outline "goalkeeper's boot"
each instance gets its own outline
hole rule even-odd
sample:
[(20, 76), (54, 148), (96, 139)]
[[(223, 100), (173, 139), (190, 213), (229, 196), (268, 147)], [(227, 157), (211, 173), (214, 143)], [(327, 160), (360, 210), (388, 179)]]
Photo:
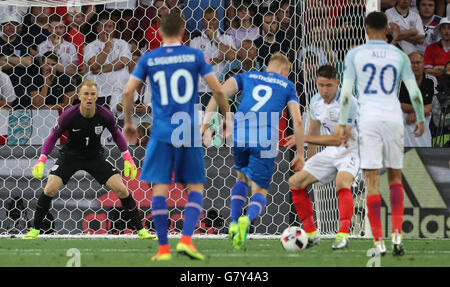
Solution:
[(393, 232), (395, 233), (392, 233), (391, 238), (392, 242), (393, 250), (392, 252), (393, 256), (403, 256), (405, 253), (402, 242), (402, 235), (397, 232)]
[(308, 239), (308, 243), (306, 247), (306, 248), (310, 248), (314, 246), (319, 244), (320, 242), (320, 238), (316, 229), (316, 231), (308, 233), (307, 234)]
[(196, 248), (192, 243), (190, 244), (179, 242), (176, 247), (176, 252), (177, 250), (178, 254), (185, 255), (192, 259), (200, 260), (204, 260), (206, 258), (199, 252), (198, 252)]
[(250, 220), (248, 216), (241, 216), (238, 220), (237, 227), (238, 225), (238, 231), (236, 235), (233, 239), (233, 247), (238, 250), (239, 250), (245, 245), (250, 225)]
[(341, 232), (336, 235), (336, 238), (332, 245), (332, 249), (335, 250), (344, 249), (348, 247), (349, 245), (349, 241), (348, 237), (349, 235), (350, 234)]
[(23, 235), (22, 239), (36, 239), (38, 236), (40, 232), (40, 230), (32, 228), (30, 228), (30, 230), (27, 234)]
[(158, 251), (156, 255), (151, 258), (152, 261), (166, 261), (171, 260), (170, 246), (168, 244), (166, 245), (160, 245)]
[(150, 234), (148, 230), (144, 228), (143, 228), (137, 232), (138, 235), (140, 239), (144, 239), (157, 240), (157, 237), (154, 235)]
[(232, 221), (229, 226), (228, 231), (229, 236), (229, 240), (233, 241), (234, 238), (237, 234), (239, 229), (238, 228), (238, 223), (236, 221)]
[(373, 256), (376, 256), (377, 254), (381, 254), (379, 255), (384, 256), (386, 253), (386, 247), (383, 240), (379, 240), (381, 241), (375, 241), (374, 245), (375, 253)]

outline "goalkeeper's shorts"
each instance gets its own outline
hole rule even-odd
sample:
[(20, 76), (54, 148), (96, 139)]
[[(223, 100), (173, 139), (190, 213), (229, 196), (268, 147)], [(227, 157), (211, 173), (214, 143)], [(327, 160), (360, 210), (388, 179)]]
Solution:
[(91, 158), (78, 157), (64, 153), (60, 153), (60, 155), (55, 163), (51, 169), (50, 174), (56, 175), (62, 179), (63, 184), (67, 184), (71, 177), (79, 170), (84, 170), (92, 176), (101, 184), (105, 184), (112, 175), (116, 174), (120, 174), (120, 171), (116, 169), (116, 167), (108, 161), (101, 155), (95, 156)]
[(204, 154), (203, 147), (174, 147), (171, 143), (163, 142), (153, 138), (150, 138), (147, 147), (144, 164), (143, 165), (140, 179), (151, 183), (170, 184), (173, 182), (172, 177), (172, 171), (175, 175), (174, 182), (178, 183), (193, 184), (203, 184), (206, 180), (204, 160)]

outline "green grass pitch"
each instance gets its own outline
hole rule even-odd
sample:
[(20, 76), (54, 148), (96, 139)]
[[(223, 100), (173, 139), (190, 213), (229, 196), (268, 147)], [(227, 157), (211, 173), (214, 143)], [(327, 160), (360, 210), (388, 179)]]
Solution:
[[(170, 262), (156, 263), (149, 260), (157, 251), (157, 241), (150, 241), (135, 239), (57, 239), (39, 238), (35, 240), (27, 240), (4, 238), (0, 240), (0, 267), (30, 267), (34, 266), (47, 267), (65, 267), (69, 259), (66, 252), (72, 248), (78, 248), (81, 254), (80, 259), (81, 267), (133, 267), (169, 266), (188, 267), (298, 267), (302, 266), (317, 267), (345, 266), (360, 267), (365, 267), (370, 258), (367, 254), (368, 249), (372, 247), (372, 241), (368, 239), (351, 239), (348, 250), (336, 251), (331, 250), (332, 239), (322, 239), (320, 245), (297, 253), (286, 252), (281, 246), (280, 240), (249, 239), (246, 250), (237, 251), (232, 248), (230, 242), (225, 239), (195, 239), (196, 247), (208, 258), (203, 262), (195, 261), (175, 253), (176, 239), (170, 239), (173, 257)], [(405, 239), (404, 242), (406, 253), (404, 257), (393, 257), (390, 252), (390, 242), (387, 241), (388, 252), (380, 261), (381, 267), (413, 267), (450, 266), (450, 240)]]

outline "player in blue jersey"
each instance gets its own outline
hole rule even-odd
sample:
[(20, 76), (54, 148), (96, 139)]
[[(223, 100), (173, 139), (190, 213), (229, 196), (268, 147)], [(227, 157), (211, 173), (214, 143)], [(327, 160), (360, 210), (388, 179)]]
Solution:
[(130, 175), (131, 181), (136, 177), (137, 169), (128, 150), (127, 144), (117, 124), (111, 111), (95, 103), (98, 97), (96, 82), (85, 80), (78, 89), (78, 95), (80, 103), (68, 109), (60, 116), (56, 125), (44, 143), (39, 159), (32, 169), (33, 176), (38, 179), (42, 178), (44, 171), (44, 165), (48, 156), (54, 147), (58, 138), (62, 136), (65, 131), (69, 132), (67, 140), (61, 149), (59, 157), (51, 169), (44, 191), (39, 197), (37, 202), (33, 226), (23, 239), (36, 239), (40, 232), (43, 220), (49, 210), (53, 198), (61, 187), (66, 184), (75, 172), (79, 170), (84, 170), (91, 174), (99, 183), (105, 185), (118, 195), (123, 208), (127, 211), (138, 234), (141, 239), (157, 239), (154, 235), (149, 234), (147, 229), (142, 227), (142, 219), (132, 196), (127, 189), (118, 170), (105, 158), (100, 139), (105, 127), (109, 130), (123, 157), (124, 161), (125, 176)]
[(163, 46), (159, 48), (146, 53), (140, 58), (125, 88), (123, 100), (125, 126), (124, 130), (126, 138), (131, 142), (136, 142), (136, 130), (132, 121), (133, 93), (141, 81), (145, 82), (147, 76), (149, 77), (152, 94), (153, 123), (151, 137), (147, 145), (146, 157), (142, 170), (141, 179), (153, 183), (152, 215), (159, 242), (159, 248), (157, 254), (151, 260), (171, 260), (171, 255), (167, 237), (168, 227), (168, 210), (166, 202), (172, 171), (176, 172), (174, 181), (187, 184), (189, 196), (184, 212), (184, 221), (181, 239), (176, 247), (176, 251), (193, 259), (203, 260), (204, 256), (194, 246), (191, 238), (202, 211), (203, 191), (203, 184), (206, 180), (205, 173), (203, 149), (201, 139), (197, 86), (200, 74), (210, 87), (214, 97), (219, 103), (221, 113), (225, 115), (229, 110), (228, 102), (224, 96), (219, 82), (208, 60), (201, 51), (180, 44), (184, 32), (185, 22), (179, 15), (171, 13), (161, 20), (160, 32), (163, 39)]
[[(404, 208), (402, 179), (404, 132), (403, 115), (398, 97), (399, 80), (402, 80), (407, 88), (417, 118), (415, 136), (421, 136), (424, 131), (424, 107), (422, 97), (411, 68), (409, 57), (395, 46), (386, 43), (387, 23), (386, 15), (381, 12), (372, 12), (366, 18), (365, 24), (369, 41), (365, 44), (350, 50), (346, 56), (340, 107), (339, 123), (343, 132), (349, 130), (344, 128), (348, 123), (348, 118), (352, 94), (355, 82), (357, 86), (359, 107), (360, 156), (361, 167), (364, 171), (367, 191), (366, 201), (369, 220), (376, 250), (383, 255), (387, 252), (383, 240), (381, 219), (380, 215), (381, 201), (379, 190), (380, 168), (386, 167), (390, 189), (390, 196), (392, 223), (393, 227), (391, 237), (394, 256), (400, 256), (404, 254), (401, 234)], [(346, 138), (351, 136), (345, 132)]]
[[(293, 120), (295, 138), (298, 152), (292, 163), (296, 172), (304, 166), (303, 143), (304, 133), (299, 104), (294, 84), (287, 78), (290, 72), (291, 64), (287, 57), (278, 52), (271, 57), (266, 72), (248, 72), (236, 75), (228, 79), (223, 86), (226, 98), (234, 96), (238, 91), (242, 91), (241, 103), (236, 111), (234, 123), (233, 151), (235, 166), (237, 173), (237, 181), (232, 189), (231, 200), (231, 222), (229, 228), (229, 235), (235, 249), (241, 249), (245, 244), (250, 224), (263, 212), (266, 205), (266, 197), (273, 174), (274, 164), (278, 146), (278, 129), (280, 116), (286, 105)], [(211, 115), (216, 107), (215, 100), (211, 100), (206, 111), (207, 115), (204, 120), (203, 131), (207, 128), (209, 120), (208, 115)], [(250, 184), (252, 193), (246, 214), (241, 217), (242, 209), (247, 199)]]

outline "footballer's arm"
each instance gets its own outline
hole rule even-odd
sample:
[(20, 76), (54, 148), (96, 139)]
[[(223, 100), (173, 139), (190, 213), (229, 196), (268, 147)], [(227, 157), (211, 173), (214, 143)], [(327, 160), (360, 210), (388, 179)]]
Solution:
[(313, 141), (320, 137), (320, 128), (321, 126), (320, 121), (312, 119), (312, 117), (310, 117), (310, 125), (308, 134), (305, 138), (305, 142), (309, 143), (308, 144), (307, 151), (308, 158), (310, 158), (317, 153), (317, 144), (322, 144)]
[(134, 144), (137, 140), (137, 132), (136, 128), (133, 123), (132, 119), (132, 115), (134, 106), (134, 92), (141, 82), (139, 78), (130, 75), (129, 79), (124, 89), (123, 97), (122, 101), (124, 118), (124, 134), (127, 141)]
[(297, 149), (297, 153), (291, 165), (294, 166), (294, 171), (298, 171), (302, 169), (304, 165), (304, 129), (300, 109), (298, 102), (293, 101), (289, 101), (287, 105), (290, 114), (293, 121), (293, 125), (295, 141)]
[[(210, 87), (213, 92), (213, 95), (215, 95), (212, 85), (216, 87), (215, 88), (220, 90), (220, 94), (216, 96), (220, 97), (220, 99), (225, 101), (228, 107), (229, 112), (229, 108), (227, 99), (235, 94), (238, 90), (236, 82), (233, 78), (229, 78), (220, 88), (220, 84), (215, 75), (211, 74), (203, 77)], [(208, 128), (211, 121), (212, 117), (215, 112), (217, 108), (217, 103), (215, 96), (211, 98), (205, 111), (205, 116), (203, 122), (202, 129), (202, 133)], [(211, 79), (207, 77), (212, 76)], [(226, 114), (221, 113), (226, 116)]]

